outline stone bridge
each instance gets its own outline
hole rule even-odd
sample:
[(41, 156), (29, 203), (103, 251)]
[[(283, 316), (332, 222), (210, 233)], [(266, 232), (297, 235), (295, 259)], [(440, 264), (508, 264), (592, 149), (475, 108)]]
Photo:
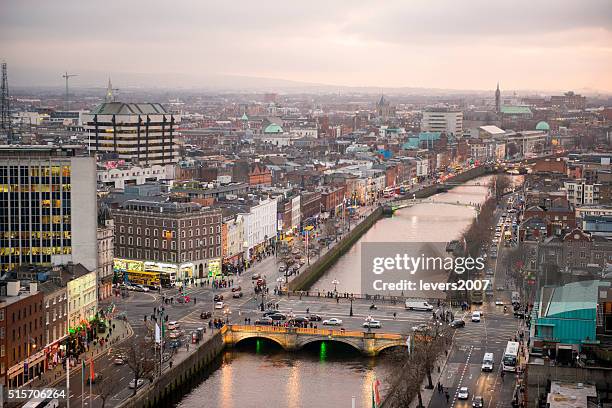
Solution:
[(430, 197), (431, 198), (415, 199), (405, 199), (395, 200), (384, 206), (383, 213), (388, 214), (393, 212), (399, 209), (410, 207), (414, 205), (425, 203), (429, 203), (442, 204), (452, 205), (464, 207), (471, 207), (479, 211), (481, 206), (477, 203), (467, 203), (456, 201), (441, 200)]
[(262, 338), (270, 340), (278, 344), (286, 350), (298, 350), (310, 343), (324, 341), (334, 341), (348, 344), (368, 356), (375, 356), (385, 349), (398, 346), (407, 348), (406, 337), (399, 334), (381, 333), (362, 331), (350, 331), (333, 329), (281, 327), (271, 326), (239, 325), (226, 325), (222, 331), (224, 344), (232, 347), (243, 340), (250, 338)]

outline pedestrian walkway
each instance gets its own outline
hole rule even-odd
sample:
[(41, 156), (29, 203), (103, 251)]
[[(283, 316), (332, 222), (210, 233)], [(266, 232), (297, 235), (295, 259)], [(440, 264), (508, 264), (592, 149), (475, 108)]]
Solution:
[[(424, 407), (428, 407), (433, 396), (437, 393), (439, 393), (437, 385), (442, 383), (442, 377), (445, 370), (448, 359), (450, 355), (450, 350), (447, 354), (443, 354), (438, 358), (434, 364), (434, 369), (432, 372), (432, 381), (434, 385), (433, 389), (426, 388), (428, 384), (427, 376), (425, 376), (421, 384), (421, 394), (423, 405)], [(407, 408), (415, 408), (419, 406), (418, 396), (415, 396)], [(441, 367), (438, 373), (437, 367)]]
[[(128, 321), (113, 319), (110, 323), (116, 327), (112, 330), (112, 334), (108, 334), (108, 339), (103, 345), (97, 342), (95, 346), (92, 344), (87, 351), (79, 356), (80, 360), (84, 359), (88, 362), (92, 358), (95, 360), (104, 354), (108, 354), (109, 350), (115, 347), (120, 343), (133, 335), (133, 331)], [(58, 364), (53, 368), (48, 370), (28, 384), (30, 388), (35, 388), (47, 386), (53, 386), (65, 381), (65, 368), (63, 364)], [(71, 367), (71, 373), (80, 371), (82, 365), (75, 362)], [(99, 336), (99, 338), (107, 338), (106, 336)]]

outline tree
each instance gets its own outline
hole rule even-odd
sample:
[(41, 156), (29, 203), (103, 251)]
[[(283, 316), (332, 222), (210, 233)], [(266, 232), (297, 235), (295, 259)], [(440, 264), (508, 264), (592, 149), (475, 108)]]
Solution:
[(111, 396), (114, 389), (114, 385), (113, 380), (109, 377), (103, 377), (95, 386), (96, 393), (100, 398), (102, 402), (102, 408), (105, 408), (106, 400)]
[(510, 189), (512, 185), (512, 181), (507, 175), (503, 174), (498, 174), (493, 177), (490, 183), (490, 188), (492, 193), (496, 198), (498, 202), (505, 192)]
[[(153, 340), (148, 340), (134, 336), (129, 339), (121, 349), (121, 353), (125, 356), (125, 362), (132, 372), (135, 383), (137, 385), (139, 379), (147, 379), (152, 380), (155, 374), (156, 358), (155, 346)], [(134, 387), (134, 396), (136, 393), (138, 388)]]

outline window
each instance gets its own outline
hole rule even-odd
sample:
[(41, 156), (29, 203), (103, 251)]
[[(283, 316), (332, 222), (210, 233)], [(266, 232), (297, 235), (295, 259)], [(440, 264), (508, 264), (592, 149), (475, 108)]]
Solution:
[(136, 234), (139, 235), (141, 234), (141, 229), (142, 228), (138, 227), (136, 229)]
[(210, 231), (211, 236), (214, 232), (214, 229), (211, 225), (210, 230)]
[(128, 234), (133, 234), (133, 227), (129, 226), (131, 227), (128, 227)]
[(149, 247), (150, 245), (150, 240), (149, 238), (145, 238), (144, 243), (145, 243), (145, 247)]
[(138, 237), (136, 239), (136, 244), (137, 246), (141, 246), (141, 239), (142, 238)]
[(148, 236), (150, 232), (150, 229), (149, 228), (145, 228), (145, 235)]
[(128, 236), (128, 245), (133, 245), (133, 238), (132, 236)]
[(122, 234), (119, 238), (119, 242), (120, 244), (124, 244), (125, 242), (124, 236)]
[(5, 327), (0, 327), (0, 339), (4, 339), (5, 337)]
[(5, 317), (5, 311), (6, 310), (2, 309), (0, 311), (0, 321), (4, 321)]
[[(154, 239), (154, 243), (153, 246), (154, 248), (158, 248), (159, 244), (159, 243), (158, 239)], [(164, 243), (165, 244), (165, 241), (161, 241)], [(163, 246), (165, 247), (165, 245)]]

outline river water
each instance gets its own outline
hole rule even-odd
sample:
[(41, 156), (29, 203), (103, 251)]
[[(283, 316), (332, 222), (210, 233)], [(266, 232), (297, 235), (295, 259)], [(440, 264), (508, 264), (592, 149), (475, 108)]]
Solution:
[[(386, 368), (389, 362), (382, 353), (378, 358), (368, 358), (341, 344), (330, 342), (317, 343), (297, 353), (284, 352), (281, 348), (265, 340), (252, 340), (240, 343), (235, 349), (224, 352), (220, 367), (182, 399), (176, 407), (231, 408), (252, 408), (269, 407), (273, 408), (330, 407), (338, 408), (351, 406), (351, 397), (356, 395), (357, 407), (371, 407), (371, 380), (376, 376), (384, 381)], [(339, 292), (360, 293), (360, 248), (362, 242), (446, 242), (456, 238), (469, 224), (475, 215), (474, 208), (444, 204), (426, 203), (397, 211), (393, 217), (380, 220), (341, 258), (312, 287), (322, 291), (333, 290), (332, 280), (337, 279)], [(486, 198), (489, 177), (482, 177), (450, 191), (434, 196), (434, 200), (447, 202), (482, 203)]]

